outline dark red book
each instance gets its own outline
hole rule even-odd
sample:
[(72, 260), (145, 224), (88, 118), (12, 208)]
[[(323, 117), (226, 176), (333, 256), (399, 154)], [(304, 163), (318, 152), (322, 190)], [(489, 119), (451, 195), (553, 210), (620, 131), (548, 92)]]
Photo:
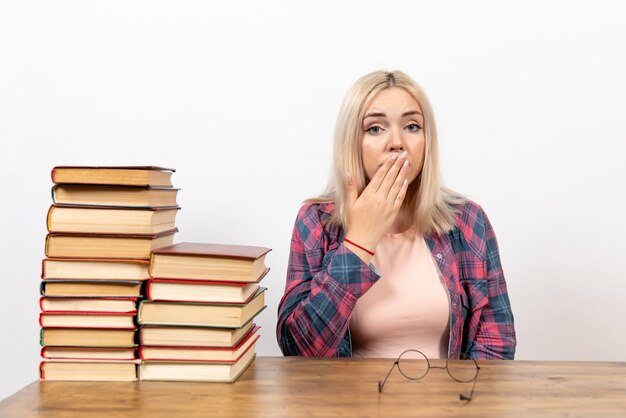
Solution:
[(185, 361), (196, 362), (234, 362), (240, 359), (243, 354), (260, 338), (257, 331), (261, 328), (256, 326), (233, 347), (209, 347), (187, 346), (140, 346), (139, 351), (139, 357), (143, 360)]

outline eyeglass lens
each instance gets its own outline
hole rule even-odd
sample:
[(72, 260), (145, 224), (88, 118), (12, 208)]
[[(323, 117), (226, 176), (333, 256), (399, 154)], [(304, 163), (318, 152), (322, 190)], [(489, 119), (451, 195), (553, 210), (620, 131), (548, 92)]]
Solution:
[(413, 380), (419, 379), (425, 376), (428, 372), (430, 368), (446, 368), (450, 376), (455, 380), (459, 382), (470, 382), (475, 379), (478, 372), (477, 364), (471, 359), (465, 360), (449, 359), (446, 363), (446, 367), (431, 366), (427, 357), (421, 352), (417, 350), (407, 350), (401, 354), (398, 360), (398, 367), (401, 373), (406, 377)]

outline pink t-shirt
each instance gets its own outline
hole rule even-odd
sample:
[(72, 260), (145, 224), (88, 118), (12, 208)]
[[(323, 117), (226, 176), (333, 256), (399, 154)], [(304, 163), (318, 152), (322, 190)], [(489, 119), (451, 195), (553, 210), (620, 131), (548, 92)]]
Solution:
[(415, 226), (401, 233), (387, 235), (378, 243), (372, 262), (382, 276), (357, 302), (350, 321), (354, 357), (385, 358), (394, 358), (407, 349), (416, 349), (421, 351), (429, 358), (447, 358), (448, 349), (450, 305), (448, 291), (444, 284), (439, 270), (423, 237)]

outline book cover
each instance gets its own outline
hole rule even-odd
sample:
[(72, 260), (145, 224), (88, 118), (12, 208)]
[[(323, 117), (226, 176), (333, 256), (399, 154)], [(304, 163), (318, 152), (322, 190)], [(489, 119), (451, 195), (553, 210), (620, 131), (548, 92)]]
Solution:
[(151, 251), (171, 244), (178, 229), (174, 229), (152, 234), (122, 234), (100, 233), (49, 233), (45, 240), (45, 255), (50, 258), (80, 258), (141, 259), (145, 260), (149, 259)]
[(98, 280), (54, 279), (46, 279), (41, 282), (40, 289), (40, 294), (45, 297), (51, 298), (64, 297), (98, 298), (107, 297), (130, 297), (137, 298), (142, 295), (142, 282), (134, 280), (112, 280), (102, 279)]
[(135, 341), (136, 334), (135, 329), (96, 329), (74, 328), (42, 328), (40, 334), (40, 346), (64, 346), (87, 347), (134, 347), (137, 345)]
[(49, 207), (46, 219), (47, 231), (54, 233), (101, 233), (124, 234), (153, 234), (174, 229), (176, 216), (180, 206), (150, 207), (130, 207), (92, 206), (54, 204)]
[(259, 258), (269, 252), (272, 249), (263, 247), (239, 245), (216, 244), (210, 243), (201, 243), (181, 242), (168, 247), (161, 248), (154, 251), (154, 254), (193, 256), (218, 257), (237, 258), (253, 260)]
[(81, 205), (86, 206), (137, 207), (158, 207), (177, 206), (177, 194), (180, 189), (176, 188), (153, 186), (119, 186), (75, 184), (58, 184), (53, 186), (51, 190), (53, 204)]
[(149, 274), (154, 278), (182, 279), (193, 280), (249, 282), (255, 282), (268, 272), (265, 264), (265, 256), (271, 249), (262, 247), (201, 243), (192, 243), (184, 242), (155, 250), (151, 253)]
[(238, 328), (260, 313), (265, 308), (264, 301), (264, 293), (266, 289), (262, 287), (243, 304), (231, 303), (190, 303), (141, 301), (138, 310), (137, 318), (139, 324), (171, 325), (182, 326), (194, 326)]
[(137, 381), (137, 366), (140, 360), (78, 360), (48, 359), (40, 362), (40, 380), (75, 381)]
[(253, 343), (242, 356), (234, 362), (203, 362), (161, 361), (143, 361), (139, 368), (139, 380), (173, 381), (223, 382), (228, 383), (235, 382), (249, 366), (256, 356), (255, 347)]
[(258, 290), (260, 281), (266, 275), (264, 274), (255, 282), (248, 283), (242, 282), (214, 281), (189, 280), (181, 279), (169, 279), (153, 278), (148, 281), (146, 287), (146, 295), (147, 299), (155, 301), (194, 302), (221, 303), (244, 303)]
[(198, 327), (172, 326), (148, 325), (141, 325), (139, 332), (139, 338), (140, 344), (147, 345), (176, 347), (174, 346), (225, 347), (234, 347), (255, 325), (252, 319), (240, 327), (236, 328)]
[(172, 173), (176, 171), (175, 169), (153, 166), (55, 166), (51, 172), (51, 178), (53, 183), (60, 184), (103, 184), (112, 185), (159, 186), (171, 187), (171, 179)]
[(137, 347), (127, 348), (123, 347), (119, 348), (105, 347), (76, 347), (54, 346), (44, 346), (41, 350), (41, 357), (45, 359), (84, 360), (133, 360), (137, 359)]
[(42, 260), (42, 279), (66, 279), (85, 280), (89, 279), (96, 280), (145, 280), (149, 279), (148, 269), (149, 265), (149, 260), (125, 259), (110, 259), (86, 258), (82, 259), (72, 258), (47, 258)]
[(40, 310), (45, 313), (50, 312), (103, 312), (136, 313), (137, 297), (129, 298), (104, 297), (93, 298), (69, 297), (71, 298), (61, 297), (40, 297)]
[(257, 326), (252, 329), (233, 347), (211, 347), (189, 346), (159, 346), (143, 345), (139, 347), (139, 357), (144, 360), (179, 361), (202, 362), (234, 362), (240, 359), (250, 346), (256, 343), (260, 336), (257, 331), (261, 328)]
[(135, 312), (113, 312), (87, 311), (47, 311), (40, 314), (39, 319), (39, 323), (42, 328), (51, 329), (55, 328), (74, 329), (136, 329), (135, 316)]

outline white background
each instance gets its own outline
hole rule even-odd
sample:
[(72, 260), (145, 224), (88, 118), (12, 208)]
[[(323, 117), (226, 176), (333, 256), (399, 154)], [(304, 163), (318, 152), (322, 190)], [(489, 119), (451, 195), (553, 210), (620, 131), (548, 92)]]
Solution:
[(625, 205), (626, 3), (619, 1), (552, 1), (334, 2), (84, 1), (4, 1), (0, 6), (0, 166), (2, 181), (0, 261), (0, 400), (37, 378), (39, 357), (38, 294), (51, 186), (50, 171), (54, 165), (159, 165), (177, 168), (173, 181), (180, 189), (177, 240), (257, 245), (274, 248), (266, 260), (273, 270), (265, 280), (268, 308), (258, 317), (262, 335), (258, 349), (260, 355), (280, 355), (275, 339), (276, 310), (283, 291), (291, 231), (301, 201), (322, 191), (330, 168), (332, 131), (339, 105), (350, 84), (361, 75), (377, 69), (403, 69), (427, 90), (438, 118), (445, 183), (480, 203), (490, 216), (498, 237), (518, 333), (518, 359), (626, 360), (625, 274), (623, 265), (626, 238)]

